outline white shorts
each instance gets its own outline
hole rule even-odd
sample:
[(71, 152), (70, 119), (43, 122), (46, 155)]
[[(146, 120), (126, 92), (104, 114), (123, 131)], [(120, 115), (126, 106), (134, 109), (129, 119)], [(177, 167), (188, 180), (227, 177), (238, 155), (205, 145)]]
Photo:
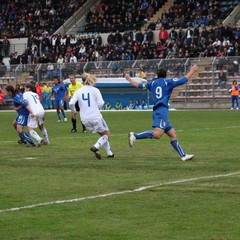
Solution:
[(29, 116), (31, 115), (29, 114), (27, 126), (33, 128), (37, 128), (38, 126), (43, 124), (44, 122), (44, 112), (40, 113), (32, 117), (33, 116)]
[(104, 119), (102, 118), (100, 119), (90, 120), (82, 121), (82, 122), (84, 125), (90, 132), (95, 133), (101, 133), (105, 131), (109, 131), (109, 129)]

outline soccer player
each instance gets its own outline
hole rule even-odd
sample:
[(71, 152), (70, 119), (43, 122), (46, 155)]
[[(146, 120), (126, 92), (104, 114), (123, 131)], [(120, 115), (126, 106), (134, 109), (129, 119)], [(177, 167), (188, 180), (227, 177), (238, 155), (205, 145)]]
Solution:
[(67, 120), (65, 112), (63, 108), (64, 104), (64, 98), (66, 97), (67, 93), (65, 84), (61, 83), (60, 84), (60, 80), (58, 76), (55, 76), (53, 79), (54, 86), (52, 88), (52, 95), (54, 95), (55, 101), (55, 107), (57, 112), (58, 120), (57, 122), (62, 122), (60, 110), (64, 118), (64, 121), (67, 122)]
[[(23, 95), (23, 98), (26, 103), (28, 103), (28, 105), (27, 109), (28, 109), (30, 114), (28, 118), (28, 122), (27, 124), (30, 135), (37, 141), (39, 146), (44, 144), (45, 145), (50, 144), (47, 131), (45, 127), (44, 126), (44, 113), (45, 115), (44, 109), (40, 101), (39, 95), (35, 92), (35, 87), (31, 84), (27, 84), (25, 87), (25, 91)], [(38, 127), (41, 130), (43, 137), (42, 139), (34, 129)]]
[[(69, 97), (69, 101), (71, 99), (74, 94), (76, 90), (77, 90), (84, 86), (79, 82), (77, 82), (75, 77), (72, 73), (69, 77), (71, 83), (68, 88)], [(77, 101), (75, 105), (76, 112), (71, 111), (71, 116), (72, 126), (71, 133), (73, 133), (77, 132), (76, 123), (77, 123), (76, 116), (78, 111), (80, 110)], [(86, 129), (84, 125), (82, 123), (82, 132), (86, 133)]]
[(70, 109), (74, 112), (76, 112), (75, 105), (77, 101), (80, 109), (80, 117), (83, 124), (85, 125), (86, 129), (90, 130), (92, 133), (96, 133), (96, 132), (100, 134), (100, 138), (98, 140), (90, 149), (95, 155), (97, 159), (101, 159), (101, 155), (98, 149), (103, 146), (107, 153), (107, 158), (113, 158), (114, 156), (111, 150), (110, 145), (108, 140), (110, 136), (110, 132), (108, 127), (100, 111), (104, 104), (104, 101), (100, 92), (99, 89), (95, 88), (94, 85), (96, 81), (96, 77), (87, 73), (83, 73), (82, 78), (83, 84), (84, 86), (76, 91), (71, 99), (69, 103)]
[(160, 139), (165, 132), (168, 135), (171, 141), (170, 143), (179, 155), (182, 161), (190, 160), (195, 156), (186, 154), (180, 145), (177, 139), (176, 132), (168, 120), (169, 109), (168, 104), (169, 99), (171, 95), (173, 89), (178, 86), (182, 85), (188, 82), (188, 79), (192, 76), (194, 72), (198, 70), (198, 66), (193, 65), (190, 70), (185, 77), (178, 79), (167, 79), (167, 70), (164, 68), (160, 68), (157, 73), (158, 78), (146, 83), (139, 83), (135, 81), (131, 78), (129, 74), (125, 74), (126, 80), (130, 82), (134, 87), (144, 89), (148, 89), (152, 94), (152, 98), (154, 103), (153, 112), (153, 120), (152, 127), (155, 129), (139, 133), (129, 132), (129, 146), (132, 147), (135, 141), (139, 139), (143, 139), (152, 138)]
[(28, 134), (23, 130), (24, 126), (27, 126), (27, 122), (29, 114), (29, 111), (26, 109), (27, 103), (23, 101), (23, 94), (12, 86), (13, 85), (9, 85), (5, 88), (6, 90), (7, 95), (13, 98), (13, 104), (18, 114), (16, 118), (16, 120), (14, 120), (13, 125), (16, 130), (17, 131), (20, 138), (21, 139), (17, 142), (20, 143), (28, 143), (30, 147), (31, 146), (36, 146)]

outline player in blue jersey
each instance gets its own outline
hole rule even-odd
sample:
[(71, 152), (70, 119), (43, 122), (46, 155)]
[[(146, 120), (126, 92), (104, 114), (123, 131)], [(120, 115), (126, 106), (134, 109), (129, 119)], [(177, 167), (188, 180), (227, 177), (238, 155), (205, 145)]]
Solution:
[[(61, 115), (62, 112), (63, 117), (65, 122), (67, 121), (66, 115), (63, 107), (64, 105), (64, 98), (66, 98), (68, 94), (67, 88), (65, 84), (61, 83), (60, 84), (60, 80), (58, 76), (55, 76), (53, 79), (54, 86), (52, 88), (52, 95), (54, 96), (55, 100), (55, 106), (57, 113), (58, 118), (58, 122), (62, 122)], [(61, 110), (61, 113), (60, 112)]]
[(36, 146), (28, 134), (23, 130), (24, 126), (27, 126), (28, 116), (29, 116), (29, 112), (26, 107), (29, 105), (27, 103), (23, 101), (23, 94), (16, 89), (11, 85), (9, 85), (4, 89), (6, 89), (7, 95), (13, 98), (13, 104), (15, 108), (15, 109), (18, 113), (18, 114), (15, 121), (14, 121), (13, 125), (16, 129), (20, 138), (19, 143), (28, 143), (30, 147), (31, 146)]
[(178, 79), (166, 79), (167, 75), (167, 70), (164, 68), (160, 68), (157, 73), (157, 77), (158, 78), (146, 83), (139, 83), (135, 81), (131, 78), (129, 74), (126, 74), (125, 77), (134, 87), (144, 89), (148, 89), (151, 93), (154, 104), (153, 111), (153, 120), (152, 127), (155, 129), (139, 133), (129, 132), (129, 146), (132, 147), (135, 141), (139, 139), (155, 138), (158, 139), (165, 133), (169, 136), (171, 142), (170, 142), (172, 146), (177, 152), (181, 158), (182, 161), (190, 160), (195, 156), (186, 154), (180, 145), (177, 139), (176, 132), (168, 120), (169, 109), (168, 102), (170, 98), (172, 92), (175, 87), (185, 84), (188, 80), (193, 74), (194, 72), (198, 70), (198, 66), (193, 65), (190, 70), (185, 77)]

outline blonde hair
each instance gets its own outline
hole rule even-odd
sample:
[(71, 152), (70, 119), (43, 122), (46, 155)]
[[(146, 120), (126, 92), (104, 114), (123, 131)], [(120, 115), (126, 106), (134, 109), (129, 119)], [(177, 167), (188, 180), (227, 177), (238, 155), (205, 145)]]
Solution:
[(82, 77), (83, 84), (92, 86), (96, 83), (97, 79), (96, 76), (92, 75), (88, 73), (84, 73), (83, 72)]

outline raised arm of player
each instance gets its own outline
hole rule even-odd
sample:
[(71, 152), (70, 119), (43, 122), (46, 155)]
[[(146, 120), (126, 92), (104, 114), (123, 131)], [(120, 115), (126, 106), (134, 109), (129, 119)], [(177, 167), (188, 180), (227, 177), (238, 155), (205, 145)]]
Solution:
[(198, 70), (198, 66), (197, 65), (193, 65), (188, 73), (187, 72), (186, 78), (189, 80), (194, 73), (195, 72)]
[(139, 83), (133, 80), (130, 76), (130, 75), (126, 73), (125, 76), (126, 80), (130, 82), (130, 84), (137, 88), (139, 87)]

